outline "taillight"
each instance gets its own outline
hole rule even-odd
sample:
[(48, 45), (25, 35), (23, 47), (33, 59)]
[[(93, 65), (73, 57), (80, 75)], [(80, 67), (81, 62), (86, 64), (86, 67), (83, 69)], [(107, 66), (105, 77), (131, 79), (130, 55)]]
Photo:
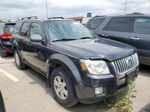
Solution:
[(2, 35), (2, 39), (10, 39), (12, 36), (12, 34), (7, 33), (9, 34), (5, 33), (3, 33)]

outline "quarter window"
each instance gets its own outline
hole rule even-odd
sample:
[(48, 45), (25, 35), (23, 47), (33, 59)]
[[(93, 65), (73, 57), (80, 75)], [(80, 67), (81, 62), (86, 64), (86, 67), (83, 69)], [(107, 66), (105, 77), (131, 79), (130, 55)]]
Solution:
[(96, 29), (101, 23), (102, 25), (102, 23), (104, 20), (104, 18), (100, 18), (102, 19), (94, 19), (90, 20), (87, 26), (87, 27), (91, 29)]
[(24, 23), (22, 27), (21, 26), (21, 30), (20, 35), (25, 36), (27, 36), (29, 29), (29, 27), (30, 23)]
[(20, 32), (20, 28), (22, 24), (23, 23), (19, 22), (17, 23), (16, 23), (14, 31), (15, 34), (19, 34)]
[(134, 33), (145, 34), (150, 34), (150, 18), (137, 18), (135, 19), (134, 28), (134, 32), (133, 30)]
[(134, 18), (121, 17), (119, 18), (115, 18), (111, 19), (109, 23), (105, 26), (104, 30), (110, 31), (123, 32), (132, 32), (133, 30)]

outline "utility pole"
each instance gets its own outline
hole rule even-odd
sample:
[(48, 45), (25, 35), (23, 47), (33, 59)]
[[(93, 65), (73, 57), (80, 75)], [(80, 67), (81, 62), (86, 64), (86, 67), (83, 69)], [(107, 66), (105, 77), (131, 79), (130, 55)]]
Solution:
[(47, 0), (46, 1), (46, 15), (48, 19), (48, 4)]
[(126, 15), (127, 5), (127, 1), (125, 0), (125, 7), (124, 12)]

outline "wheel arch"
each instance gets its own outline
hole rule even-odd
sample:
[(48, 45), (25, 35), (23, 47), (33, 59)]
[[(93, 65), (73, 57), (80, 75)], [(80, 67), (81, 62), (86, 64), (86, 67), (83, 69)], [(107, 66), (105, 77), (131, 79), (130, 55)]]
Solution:
[(48, 80), (47, 82), (49, 83), (47, 83), (50, 88), (51, 84), (50, 86), (50, 81), (49, 81), (51, 76), (51, 72), (54, 71), (52, 70), (60, 66), (63, 66), (68, 72), (69, 70), (69, 73), (74, 77), (70, 77), (74, 80), (74, 87), (76, 84), (81, 86), (83, 85), (82, 82), (80, 74), (76, 66), (72, 60), (68, 57), (62, 54), (56, 54), (52, 55), (49, 59), (48, 75)]
[(19, 46), (16, 40), (15, 39), (12, 43), (12, 49), (13, 51), (18, 48), (19, 48)]

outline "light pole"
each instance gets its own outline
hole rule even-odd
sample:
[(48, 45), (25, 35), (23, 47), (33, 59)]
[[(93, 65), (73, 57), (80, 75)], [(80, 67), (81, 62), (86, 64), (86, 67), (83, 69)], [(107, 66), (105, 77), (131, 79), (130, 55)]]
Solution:
[(46, 1), (46, 15), (48, 19), (48, 5), (47, 0)]
[(125, 0), (125, 7), (124, 12), (126, 15), (127, 5), (127, 1)]

